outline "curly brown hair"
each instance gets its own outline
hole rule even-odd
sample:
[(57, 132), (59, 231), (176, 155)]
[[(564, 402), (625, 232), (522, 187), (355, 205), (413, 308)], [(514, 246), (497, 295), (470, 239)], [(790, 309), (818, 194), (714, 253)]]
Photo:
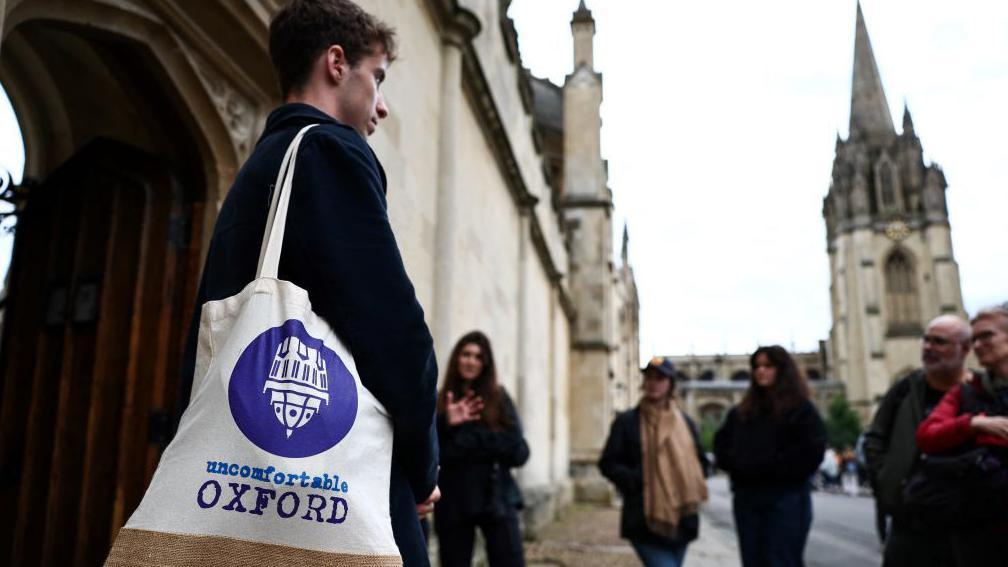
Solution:
[[(745, 420), (758, 415), (770, 415), (775, 419), (781, 419), (787, 411), (799, 405), (810, 397), (810, 391), (806, 381), (793, 357), (781, 346), (774, 345), (760, 347), (750, 356), (751, 375), (749, 388), (739, 406), (740, 415)], [(776, 377), (773, 384), (766, 388), (759, 386), (755, 381), (756, 358), (761, 355), (765, 356), (769, 362), (776, 370)]]
[(371, 15), (349, 0), (292, 0), (274, 16), (269, 29), (269, 48), (271, 60), (277, 73), (282, 93), (285, 98), (291, 91), (304, 85), (308, 78), (313, 63), (322, 52), (332, 45), (340, 45), (351, 67), (355, 67), (361, 59), (379, 49), (384, 52), (390, 62), (395, 59), (397, 50), (395, 32), (389, 25)]

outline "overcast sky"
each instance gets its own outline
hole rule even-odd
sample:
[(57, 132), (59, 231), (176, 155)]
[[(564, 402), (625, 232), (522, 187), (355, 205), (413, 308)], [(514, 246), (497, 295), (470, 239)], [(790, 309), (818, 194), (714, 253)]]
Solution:
[[(596, 22), (595, 63), (604, 80), (602, 151), (608, 161), (617, 219), (629, 223), (631, 259), (641, 296), (641, 355), (751, 351), (758, 344), (775, 343), (812, 350), (829, 332), (829, 270), (821, 208), (828, 187), (836, 133), (847, 136), (856, 6), (854, 0), (671, 2), (651, 0), (588, 0)], [(939, 163), (946, 173), (954, 250), (961, 274), (965, 305), (968, 311), (1008, 298), (1008, 143), (1008, 3), (979, 0), (866, 0), (861, 4), (893, 117), (899, 130), (906, 99), (927, 160)], [(516, 22), (523, 61), (535, 74), (561, 84), (572, 66), (569, 20), (579, 0), (513, 0), (509, 13)]]
[[(856, 4), (849, 0), (670, 2), (662, 0), (589, 0), (597, 22), (596, 67), (604, 76), (602, 145), (616, 204), (617, 235), (625, 218), (630, 227), (630, 251), (641, 298), (641, 355), (751, 351), (758, 344), (777, 343), (812, 350), (829, 331), (828, 268), (821, 205), (828, 188), (836, 132), (847, 134)], [(955, 255), (959, 263), (967, 311), (1008, 298), (1008, 143), (1008, 3), (979, 0), (866, 0), (862, 5), (892, 114), (899, 128), (904, 99), (908, 102), (927, 159), (941, 164), (946, 174)], [(512, 0), (510, 14), (516, 21), (524, 65), (560, 84), (571, 68), (570, 19), (578, 0)], [(6, 100), (0, 96), (0, 165), (20, 173), (23, 150), (10, 134), (12, 115)], [(0, 270), (8, 261), (0, 249)]]

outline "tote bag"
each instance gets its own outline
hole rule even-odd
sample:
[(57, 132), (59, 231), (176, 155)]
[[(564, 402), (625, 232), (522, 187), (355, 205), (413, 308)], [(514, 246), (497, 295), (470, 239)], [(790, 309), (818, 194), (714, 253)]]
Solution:
[(389, 510), (389, 484), (392, 438), (391, 420), (384, 408), (361, 383), (351, 355), (324, 320), (312, 312), (306, 290), (276, 278), (299, 145), (309, 125), (292, 140), (278, 173), (262, 245), (256, 278), (237, 295), (202, 306), (193, 388), (190, 403), (175, 438), (167, 447), (142, 502), (118, 534), (105, 564), (109, 567), (146, 567), (259, 565), (263, 566), (402, 565), (391, 529)]

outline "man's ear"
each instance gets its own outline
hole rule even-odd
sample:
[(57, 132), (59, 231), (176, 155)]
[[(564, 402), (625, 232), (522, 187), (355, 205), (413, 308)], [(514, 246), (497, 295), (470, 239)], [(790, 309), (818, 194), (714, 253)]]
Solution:
[(332, 45), (327, 48), (324, 55), (327, 76), (334, 84), (338, 84), (342, 82), (349, 67), (344, 50), (338, 45)]

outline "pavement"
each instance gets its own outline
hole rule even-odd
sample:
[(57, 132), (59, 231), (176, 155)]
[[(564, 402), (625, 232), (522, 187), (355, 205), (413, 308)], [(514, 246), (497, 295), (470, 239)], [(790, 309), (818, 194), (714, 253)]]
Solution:
[[(536, 540), (526, 542), (526, 559), (529, 567), (561, 566), (570, 567), (635, 567), (641, 564), (628, 542), (619, 538), (619, 508), (577, 504), (568, 509), (563, 517), (541, 529)], [(864, 492), (852, 497), (839, 492), (813, 492), (813, 522), (805, 552), (805, 562), (810, 567), (846, 567), (850, 565), (869, 567), (881, 565), (881, 550), (875, 530), (874, 503), (870, 493)], [(701, 511), (700, 537), (688, 547), (685, 562), (686, 567), (738, 567), (740, 563), (731, 510), (731, 495), (726, 476), (720, 475), (708, 479), (710, 498)]]
[[(619, 537), (619, 508), (577, 504), (569, 508), (562, 518), (541, 529), (536, 541), (526, 542), (525, 553), (528, 567), (562, 566), (567, 567), (639, 567), (641, 564), (629, 543)], [(734, 533), (712, 523), (702, 512), (699, 538), (688, 546), (685, 562), (689, 567), (705, 567), (738, 566), (740, 562)]]
[[(869, 491), (860, 491), (856, 497), (837, 492), (816, 491), (812, 493), (813, 503), (813, 520), (804, 556), (807, 567), (846, 567), (853, 565), (860, 567), (878, 567), (881, 563), (881, 548), (875, 529), (875, 514), (874, 501)], [(733, 534), (734, 530), (731, 506), (731, 495), (726, 476), (720, 475), (707, 479), (710, 498), (704, 509), (704, 515), (709, 523)]]

